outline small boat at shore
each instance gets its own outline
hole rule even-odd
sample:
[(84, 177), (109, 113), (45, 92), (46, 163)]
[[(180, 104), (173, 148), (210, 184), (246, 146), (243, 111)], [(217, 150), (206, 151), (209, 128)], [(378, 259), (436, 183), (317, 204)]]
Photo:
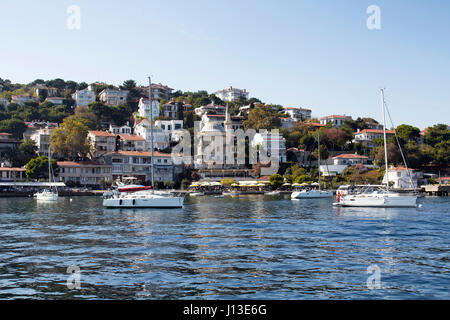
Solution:
[(203, 192), (191, 192), (190, 191), (189, 196), (203, 196), (206, 194)]
[(280, 191), (271, 191), (269, 192), (265, 192), (264, 195), (266, 195), (273, 196), (280, 195)]

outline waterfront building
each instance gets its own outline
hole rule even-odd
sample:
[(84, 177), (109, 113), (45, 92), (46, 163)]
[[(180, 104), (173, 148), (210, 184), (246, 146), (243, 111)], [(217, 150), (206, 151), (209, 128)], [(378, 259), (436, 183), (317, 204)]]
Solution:
[(351, 116), (339, 115), (329, 115), (331, 116), (326, 116), (319, 119), (320, 120), (320, 124), (326, 125), (330, 123), (331, 123), (334, 128), (339, 128), (344, 122), (348, 120), (352, 120), (352, 118)]
[(249, 92), (246, 91), (246, 89), (241, 89), (233, 88), (231, 85), (229, 88), (217, 91), (214, 93), (217, 97), (223, 101), (227, 101), (231, 102), (236, 100), (240, 97), (242, 97), (248, 100)]
[(88, 140), (91, 146), (91, 153), (94, 158), (97, 158), (109, 152), (115, 151), (116, 147), (116, 135), (110, 132), (103, 131), (90, 130), (88, 133)]
[(129, 91), (127, 90), (126, 90), (105, 89), (100, 92), (99, 96), (99, 100), (104, 103), (108, 105), (115, 106), (127, 102), (127, 99)]
[(69, 161), (58, 161), (57, 164), (59, 167), (59, 176), (58, 174), (59, 181), (66, 183), (72, 182), (77, 183), (84, 186), (98, 186), (102, 180), (106, 182), (112, 182), (112, 174), (111, 165), (94, 161), (83, 161), (79, 162)]
[(22, 182), (26, 181), (26, 173), (25, 175), (26, 169), (24, 168), (19, 168), (11, 167), (13, 168), (5, 167), (0, 167), (0, 181), (5, 182)]
[(426, 179), (424, 179), (423, 172), (413, 169), (408, 168), (408, 170), (404, 167), (390, 167), (386, 176), (386, 172), (383, 178), (383, 184), (386, 184), (388, 180), (390, 185), (393, 188), (417, 188), (421, 185), (426, 183)]
[[(151, 181), (151, 152), (129, 151), (120, 150), (115, 152), (109, 153), (103, 156), (104, 161), (112, 166), (112, 176), (113, 180), (120, 179), (124, 177), (131, 176), (135, 177), (142, 181)], [(162, 153), (154, 150), (154, 163), (155, 181), (174, 181), (174, 167), (171, 154)]]
[(84, 90), (76, 90), (74, 94), (72, 94), (72, 99), (76, 101), (76, 107), (85, 106), (89, 105), (90, 103), (95, 102), (96, 98), (96, 97), (94, 92), (87, 89), (82, 89)]

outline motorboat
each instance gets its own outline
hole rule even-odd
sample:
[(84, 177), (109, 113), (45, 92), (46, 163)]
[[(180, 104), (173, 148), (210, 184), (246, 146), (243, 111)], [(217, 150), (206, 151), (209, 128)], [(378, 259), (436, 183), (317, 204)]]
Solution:
[(291, 199), (307, 199), (324, 198), (328, 198), (333, 197), (333, 192), (331, 191), (320, 190), (312, 189), (303, 189), (305, 190), (298, 191), (294, 191), (291, 195)]
[(191, 192), (190, 191), (189, 196), (203, 196), (206, 194), (203, 192)]
[(266, 195), (273, 196), (280, 195), (280, 191), (271, 191), (263, 193)]

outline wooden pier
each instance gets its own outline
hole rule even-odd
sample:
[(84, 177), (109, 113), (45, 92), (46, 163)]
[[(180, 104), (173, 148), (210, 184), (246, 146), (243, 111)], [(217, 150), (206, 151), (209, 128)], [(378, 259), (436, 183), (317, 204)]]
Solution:
[(450, 190), (450, 185), (443, 185), (436, 184), (432, 185), (428, 185), (424, 186), (426, 194), (432, 196), (448, 196), (448, 194)]

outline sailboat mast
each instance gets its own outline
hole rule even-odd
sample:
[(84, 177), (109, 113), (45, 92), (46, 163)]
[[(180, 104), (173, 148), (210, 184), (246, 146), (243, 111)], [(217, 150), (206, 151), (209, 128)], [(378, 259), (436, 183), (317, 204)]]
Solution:
[(48, 162), (49, 164), (48, 169), (49, 179), (49, 183), (51, 183), (51, 148), (49, 144), (49, 149)]
[(151, 178), (152, 190), (156, 189), (155, 188), (154, 183), (154, 151), (153, 132), (153, 114), (152, 101), (151, 82), (151, 78), (150, 76), (148, 77), (149, 81), (149, 96), (150, 112), (150, 116), (151, 136)]
[(320, 181), (321, 183), (320, 179), (320, 175), (321, 177), (320, 172), (320, 133), (318, 130), (318, 177), (319, 187), (319, 191), (321, 190)]
[(388, 160), (387, 151), (386, 132), (386, 121), (385, 112), (384, 95), (384, 91), (385, 90), (381, 89), (381, 100), (382, 104), (383, 120), (383, 128), (384, 144), (385, 164), (386, 186), (386, 190), (389, 191), (388, 169)]

